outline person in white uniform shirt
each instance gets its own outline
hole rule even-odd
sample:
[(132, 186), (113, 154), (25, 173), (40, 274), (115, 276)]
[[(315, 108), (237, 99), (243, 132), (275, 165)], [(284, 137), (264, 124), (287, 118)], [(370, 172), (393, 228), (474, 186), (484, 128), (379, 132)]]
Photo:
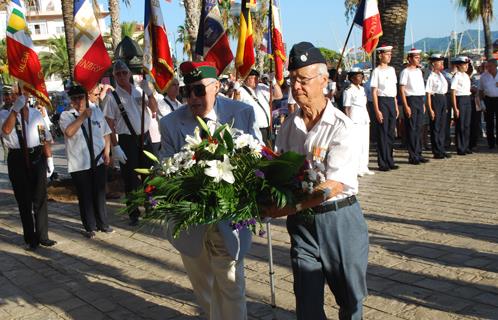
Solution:
[(48, 238), (47, 192), (47, 177), (51, 176), (54, 170), (54, 164), (51, 149), (52, 136), (40, 112), (34, 108), (28, 107), (25, 95), (17, 96), (15, 92), (10, 92), (11, 97), (5, 99), (6, 102), (15, 101), (9, 110), (0, 110), (0, 121), (1, 133), (5, 146), (9, 149), (7, 161), (9, 177), (18, 206), (23, 228), (23, 235), (27, 250), (35, 250), (40, 245), (51, 247), (57, 242)]
[(363, 71), (358, 68), (352, 68), (348, 74), (349, 80), (352, 84), (343, 92), (343, 104), (346, 115), (351, 118), (354, 124), (357, 137), (356, 145), (358, 146), (358, 175), (361, 176), (374, 174), (374, 172), (369, 170), (368, 166), (369, 160), (369, 156), (370, 130), (369, 126), (370, 120), (367, 108), (367, 98), (365, 90), (362, 84), (364, 77)]
[(444, 67), (443, 64), (444, 57), (440, 54), (434, 54), (429, 58), (432, 66), (432, 70), (426, 82), (426, 98), (427, 106), (431, 122), (431, 143), (433, 155), (435, 159), (442, 159), (452, 157), (445, 151), (445, 136), (446, 132), (445, 128), (447, 121), (447, 99), (446, 95), (448, 91), (448, 83), (443, 73), (442, 72)]
[(425, 87), (423, 75), (420, 69), (420, 54), (421, 50), (411, 49), (408, 53), (408, 65), (400, 74), (399, 87), (401, 99), (403, 103), (405, 115), (405, 125), (407, 140), (407, 144), (409, 156), (409, 163), (416, 165), (430, 161), (422, 156), (422, 146), (421, 141), (423, 120), (424, 122), (425, 107), (424, 103)]
[(486, 72), (481, 75), (480, 80), (480, 85), (486, 108), (485, 116), (486, 126), (486, 135), (489, 149), (493, 149), (498, 143), (498, 84), (497, 59), (489, 59), (486, 64)]
[(457, 155), (463, 155), (470, 154), (473, 152), (469, 150), (470, 134), (471, 110), (471, 81), (469, 76), (467, 73), (469, 61), (467, 57), (463, 56), (459, 56), (454, 59), (452, 63), (456, 65), (458, 71), (457, 72), (452, 79), (451, 84), (451, 93), (454, 116), (457, 122), (456, 125), (456, 137)]
[(157, 95), (162, 99), (157, 99), (158, 103), (158, 121), (163, 117), (172, 112), (178, 109), (182, 104), (177, 98), (180, 92), (179, 93), (180, 84), (178, 79), (174, 78), (171, 83), (171, 84), (167, 90), (165, 95)]
[[(61, 113), (59, 122), (65, 138), (66, 153), (68, 162), (68, 171), (76, 188), (78, 199), (81, 220), (85, 230), (84, 235), (89, 238), (95, 238), (95, 231), (110, 233), (114, 230), (109, 227), (106, 206), (106, 166), (111, 165), (110, 150), (111, 140), (110, 135), (112, 131), (109, 127), (100, 108), (94, 105), (87, 108), (85, 99), (86, 93), (85, 89), (78, 85), (73, 85), (68, 92), (71, 102), (72, 109)], [(88, 127), (91, 122), (91, 129)]]
[[(253, 69), (246, 78), (243, 85), (236, 88), (240, 97), (239, 100), (252, 106), (256, 116), (256, 121), (260, 129), (263, 140), (267, 145), (270, 143), (270, 126), (271, 122), (270, 100), (270, 95), (269, 86), (259, 82), (259, 77), (260, 75), (258, 71)], [(275, 79), (272, 79), (273, 93), (273, 100), (281, 99), (283, 96), (280, 86), (276, 83)]]
[(396, 120), (399, 115), (399, 111), (396, 98), (397, 94), (397, 79), (395, 69), (389, 65), (392, 55), (392, 46), (382, 45), (376, 49), (378, 56), (379, 65), (373, 70), (370, 80), (370, 85), (372, 98), (373, 108), (377, 130), (376, 138), (377, 140), (377, 147), (378, 165), (380, 171), (387, 171), (400, 168), (394, 163), (393, 152), (393, 148), (395, 137)]
[[(368, 260), (368, 233), (367, 226), (357, 199), (358, 186), (354, 123), (331, 103), (323, 94), (323, 88), (327, 85), (328, 75), (326, 61), (318, 49), (308, 42), (302, 42), (293, 46), (289, 56), (289, 68), (293, 96), (301, 108), (289, 116), (283, 125), (277, 137), (275, 146), (278, 152), (292, 151), (304, 154), (311, 165), (324, 174), (325, 180), (317, 184), (311, 195), (294, 206), (288, 205), (281, 209), (274, 207), (264, 209), (267, 216), (277, 217), (288, 215), (287, 227), (291, 240), (291, 258), (294, 280), (294, 291), (296, 298), (296, 311), (297, 319), (325, 320), (324, 303), (324, 283), (328, 284), (339, 306), (340, 319), (362, 319), (363, 311), (363, 301), (367, 294), (366, 275)], [(301, 210), (311, 208), (315, 214), (300, 214)]]
[[(144, 112), (153, 114), (157, 112), (157, 103), (149, 86), (146, 80), (142, 81), (141, 90), (130, 82), (132, 74), (130, 70), (124, 61), (119, 60), (114, 63), (113, 71), (113, 75), (116, 81), (116, 90), (107, 95), (103, 103), (104, 114), (109, 125), (112, 131), (111, 140), (113, 148), (112, 154), (120, 163), (121, 175), (124, 181), (125, 193), (128, 194), (138, 188), (141, 184), (138, 174), (135, 171), (136, 168), (150, 167), (150, 163), (141, 151), (142, 138), (144, 142), (144, 149), (152, 153), (149, 129), (151, 118), (150, 114), (145, 116), (143, 128), (141, 123), (142, 103), (142, 89), (147, 97), (146, 102), (148, 109)], [(130, 221), (130, 225), (134, 226), (138, 224), (139, 216), (139, 209), (129, 212)], [(145, 136), (141, 137), (142, 128)], [(118, 134), (118, 140), (115, 138)]]

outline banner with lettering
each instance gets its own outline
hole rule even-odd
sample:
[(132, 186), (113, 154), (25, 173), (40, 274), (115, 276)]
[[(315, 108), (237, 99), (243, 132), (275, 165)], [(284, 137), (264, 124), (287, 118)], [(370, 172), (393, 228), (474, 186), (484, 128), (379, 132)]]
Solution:
[(104, 44), (98, 21), (93, 10), (92, 1), (88, 0), (74, 0), (74, 35), (75, 57), (74, 79), (89, 92), (99, 82), (105, 72), (111, 67), (112, 63)]
[(48, 95), (41, 66), (28, 31), (26, 21), (26, 12), (24, 4), (22, 0), (10, 0), (8, 7), (8, 11), (6, 39), (7, 47), (7, 54), (9, 74), (19, 80), (23, 90), (29, 92), (43, 104), (47, 106), (51, 105)]

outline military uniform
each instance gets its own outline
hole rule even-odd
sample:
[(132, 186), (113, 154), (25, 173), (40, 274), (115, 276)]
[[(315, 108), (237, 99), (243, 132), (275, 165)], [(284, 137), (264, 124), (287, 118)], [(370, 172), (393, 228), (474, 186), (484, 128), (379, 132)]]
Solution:
[[(462, 156), (471, 152), (469, 148), (470, 138), (471, 108), (471, 80), (467, 73), (458, 71), (454, 76), (451, 82), (451, 90), (453, 90), (456, 97), (456, 104), (452, 107), (458, 110), (459, 114), (456, 125), (456, 138), (457, 154)], [(453, 62), (456, 64), (463, 64), (468, 63), (468, 59), (465, 57), (457, 57)]]

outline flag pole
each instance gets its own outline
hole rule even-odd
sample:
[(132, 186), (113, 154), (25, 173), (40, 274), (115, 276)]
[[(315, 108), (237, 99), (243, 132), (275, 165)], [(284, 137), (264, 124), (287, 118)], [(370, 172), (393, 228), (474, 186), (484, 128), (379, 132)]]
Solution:
[[(22, 125), (21, 123), (22, 137), (23, 142), (22, 145), (20, 140), (19, 143), (22, 147), (25, 161), (26, 167), (29, 170), (31, 166), (30, 165), (28, 150), (27, 143), (27, 134), (26, 127), (25, 123), (24, 110), (26, 106), (24, 105), (20, 112)], [(18, 80), (18, 87), (19, 95), (22, 95), (22, 89), (20, 84)], [(29, 117), (29, 112), (28, 114), (28, 119)]]
[[(341, 55), (339, 59), (337, 67), (337, 71), (338, 71), (341, 65), (346, 47), (353, 29), (354, 25), (354, 18), (348, 33), (344, 44), (342, 50)], [(336, 72), (336, 73), (334, 76), (335, 79), (333, 79), (336, 83), (339, 72)]]

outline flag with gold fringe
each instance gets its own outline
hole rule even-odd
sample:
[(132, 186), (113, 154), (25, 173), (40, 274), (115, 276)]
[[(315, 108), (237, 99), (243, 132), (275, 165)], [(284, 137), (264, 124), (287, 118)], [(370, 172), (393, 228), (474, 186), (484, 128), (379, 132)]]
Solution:
[(255, 63), (255, 56), (253, 40), (253, 35), (251, 15), (250, 9), (256, 5), (256, 0), (242, 0), (241, 6), (240, 21), (239, 36), (237, 49), (235, 61), (235, 64), (239, 77), (244, 78), (248, 75), (252, 67)]

